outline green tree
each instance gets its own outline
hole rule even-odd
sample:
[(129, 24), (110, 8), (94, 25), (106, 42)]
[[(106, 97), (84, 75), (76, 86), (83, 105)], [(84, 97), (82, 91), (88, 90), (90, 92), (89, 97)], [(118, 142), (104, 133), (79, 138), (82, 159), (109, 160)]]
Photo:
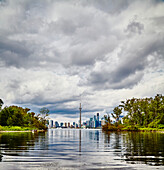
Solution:
[(122, 114), (122, 108), (116, 107), (115, 107), (113, 111), (113, 113), (111, 113), (112, 117), (117, 121), (115, 122), (118, 122), (121, 114)]
[(39, 115), (35, 116), (35, 113), (33, 112), (29, 112), (30, 110), (29, 108), (25, 108), (25, 109), (21, 107), (15, 106), (8, 106), (10, 107), (6, 107), (0, 111), (0, 125), (3, 126), (14, 126), (31, 127), (41, 129), (47, 129), (47, 127), (45, 125), (45, 120), (44, 120), (46, 115), (48, 114), (49, 110), (42, 110), (43, 112), (41, 113), (46, 114), (43, 117), (39, 118)]
[(162, 95), (158, 94), (153, 98), (148, 98), (138, 99), (134, 98), (132, 99), (128, 99), (126, 102), (122, 101), (120, 106), (127, 112), (126, 118), (125, 116), (124, 121), (130, 125), (137, 125), (141, 127), (158, 127), (162, 125), (160, 124), (164, 124), (164, 98)]
[(112, 121), (111, 120), (109, 114), (105, 115), (104, 114), (105, 123), (107, 124), (111, 124)]
[(39, 110), (40, 114), (41, 118), (40, 116), (40, 120), (45, 126), (47, 119), (45, 118), (49, 115), (48, 112), (49, 114), (49, 109), (45, 107), (44, 107)]

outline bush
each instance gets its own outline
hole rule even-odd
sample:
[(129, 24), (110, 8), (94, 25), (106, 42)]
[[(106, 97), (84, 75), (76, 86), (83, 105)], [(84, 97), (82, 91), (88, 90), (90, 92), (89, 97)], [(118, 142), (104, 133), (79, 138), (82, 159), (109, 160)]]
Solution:
[(148, 126), (148, 128), (158, 128), (159, 122), (160, 121), (155, 121), (151, 122)]
[(121, 130), (128, 131), (137, 131), (138, 129), (138, 127), (136, 126), (127, 126), (125, 127)]
[(9, 129), (12, 131), (21, 131), (23, 129), (21, 127), (17, 126), (11, 126)]
[(159, 124), (158, 127), (158, 129), (164, 129), (164, 124)]
[(123, 130), (124, 126), (121, 124), (116, 124), (118, 125), (114, 124), (112, 124), (108, 123), (101, 128), (105, 131), (119, 131)]

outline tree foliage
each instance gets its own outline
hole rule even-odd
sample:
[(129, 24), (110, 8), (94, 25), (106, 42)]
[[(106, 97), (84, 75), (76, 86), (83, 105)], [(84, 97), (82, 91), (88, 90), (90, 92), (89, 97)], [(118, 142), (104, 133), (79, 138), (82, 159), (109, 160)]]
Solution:
[[(164, 128), (164, 96), (157, 94), (154, 98), (150, 97), (151, 98), (136, 98), (128, 99), (125, 101), (121, 101), (121, 104), (118, 106), (114, 108), (113, 113), (111, 113), (112, 117), (116, 120), (116, 122), (113, 126), (108, 120), (103, 128), (108, 130), (111, 129), (120, 129), (117, 127), (122, 126), (119, 121), (119, 118), (123, 110), (125, 114), (126, 112), (126, 116), (123, 117), (123, 124), (124, 128), (127, 128), (128, 127), (135, 130), (139, 128), (157, 128), (159, 129)], [(106, 119), (110, 120), (109, 116), (106, 116)]]
[(163, 124), (164, 124), (164, 96), (160, 95), (157, 95), (153, 98), (147, 98), (139, 99), (135, 98), (129, 99), (124, 102), (125, 101), (120, 102), (123, 104), (119, 106), (121, 106), (127, 114), (123, 119), (124, 120), (124, 124), (135, 126), (136, 125), (140, 127), (152, 127), (157, 128)]
[[(7, 107), (6, 105), (0, 112), (0, 125), (3, 126), (14, 126), (31, 127), (41, 129), (47, 129), (46, 124), (45, 126), (45, 121), (40, 117), (33, 112), (32, 111), (31, 113), (29, 108), (25, 108), (25, 109), (21, 107), (15, 106), (11, 106)], [(44, 117), (44, 120), (46, 120), (47, 113)]]
[(117, 121), (115, 122), (118, 122), (121, 114), (122, 114), (122, 108), (116, 107), (115, 107), (113, 111), (113, 113), (111, 113), (112, 117)]

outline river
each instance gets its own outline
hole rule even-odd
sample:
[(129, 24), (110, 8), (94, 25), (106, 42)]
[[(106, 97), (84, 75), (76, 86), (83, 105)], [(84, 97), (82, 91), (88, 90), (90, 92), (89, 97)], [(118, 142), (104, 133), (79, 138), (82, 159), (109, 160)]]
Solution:
[(164, 133), (128, 132), (113, 132), (106, 134), (100, 130), (88, 129), (49, 129), (48, 132), (36, 133), (23, 132), (7, 133), (0, 133), (0, 169), (9, 170), (18, 170), (20, 169), (25, 170), (30, 169), (28, 170), (61, 169), (117, 169), (121, 170), (126, 169), (164, 169)]

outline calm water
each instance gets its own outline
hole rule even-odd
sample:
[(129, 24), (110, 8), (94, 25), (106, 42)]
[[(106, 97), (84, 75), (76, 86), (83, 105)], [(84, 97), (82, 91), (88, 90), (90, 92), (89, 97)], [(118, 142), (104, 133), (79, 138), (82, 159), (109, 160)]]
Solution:
[(85, 129), (81, 130), (75, 129), (50, 129), (49, 132), (32, 134), (33, 133), (0, 133), (0, 169), (4, 170), (13, 169), (56, 169), (164, 169), (164, 134), (160, 133), (143, 133), (139, 132), (127, 133), (112, 133), (106, 134), (99, 130), (93, 130)]

